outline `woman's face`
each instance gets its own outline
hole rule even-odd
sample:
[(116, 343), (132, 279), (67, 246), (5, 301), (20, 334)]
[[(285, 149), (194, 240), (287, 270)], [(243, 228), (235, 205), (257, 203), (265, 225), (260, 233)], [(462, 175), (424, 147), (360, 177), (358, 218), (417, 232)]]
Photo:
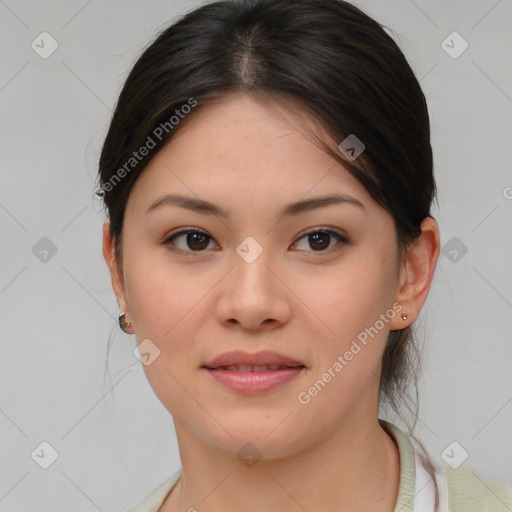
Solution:
[[(377, 414), (381, 357), (389, 331), (405, 327), (395, 302), (399, 283), (397, 246), (393, 219), (347, 170), (265, 106), (244, 95), (231, 95), (196, 110), (185, 119), (179, 133), (149, 164), (135, 184), (127, 204), (123, 229), (123, 274), (118, 294), (143, 349), (146, 375), (157, 396), (173, 416), (177, 431), (234, 456), (249, 441), (269, 459), (291, 454), (317, 442), (339, 426), (373, 420)], [(205, 365), (221, 354), (236, 350), (252, 353), (268, 350), (292, 358), (306, 367), (301, 370), (287, 370), (292, 379), (269, 389), (236, 390), (219, 382)], [(194, 201), (208, 201), (226, 216), (201, 207), (192, 209), (160, 200), (167, 195), (182, 196)], [(290, 204), (335, 195), (350, 197), (350, 201), (289, 208)], [(170, 239), (177, 231), (197, 230), (205, 235), (182, 234)]]

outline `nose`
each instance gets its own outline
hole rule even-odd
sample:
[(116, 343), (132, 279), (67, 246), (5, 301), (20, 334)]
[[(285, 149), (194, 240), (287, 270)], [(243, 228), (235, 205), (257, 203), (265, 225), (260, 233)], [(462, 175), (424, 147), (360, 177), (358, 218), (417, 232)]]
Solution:
[(290, 290), (283, 283), (287, 280), (271, 261), (271, 250), (264, 250), (254, 261), (246, 260), (235, 252), (231, 261), (235, 267), (221, 283), (221, 295), (217, 304), (217, 316), (220, 322), (231, 327), (236, 326), (251, 331), (275, 329), (287, 323), (291, 316)]

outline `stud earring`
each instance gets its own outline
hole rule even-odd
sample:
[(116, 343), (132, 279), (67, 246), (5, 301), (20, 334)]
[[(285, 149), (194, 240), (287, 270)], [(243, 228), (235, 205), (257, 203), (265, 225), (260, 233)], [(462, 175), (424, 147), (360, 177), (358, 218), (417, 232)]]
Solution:
[(125, 319), (125, 312), (122, 312), (119, 316), (119, 325), (122, 331), (126, 333), (128, 333), (127, 329), (131, 326), (131, 322), (126, 322)]
[(405, 314), (402, 314), (401, 317), (405, 322), (407, 319), (407, 315)]

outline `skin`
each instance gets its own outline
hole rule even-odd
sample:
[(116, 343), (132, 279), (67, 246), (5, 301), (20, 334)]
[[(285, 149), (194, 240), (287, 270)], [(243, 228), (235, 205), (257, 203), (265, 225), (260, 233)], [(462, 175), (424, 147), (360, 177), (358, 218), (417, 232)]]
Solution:
[[(428, 217), (422, 224), (422, 235), (400, 263), (392, 217), (341, 164), (328, 155), (292, 124), (296, 117), (276, 114), (275, 110), (245, 94), (230, 94), (197, 109), (182, 122), (174, 138), (149, 163), (131, 190), (125, 213), (122, 244), (122, 268), (116, 267), (108, 220), (104, 225), (103, 250), (120, 308), (139, 344), (148, 337), (161, 353), (144, 371), (155, 393), (173, 417), (184, 474), (158, 511), (163, 512), (196, 510), (251, 512), (284, 511), (394, 511), (398, 492), (400, 464), (396, 444), (378, 423), (379, 383), (382, 355), (390, 329), (402, 329), (415, 321), (427, 297), (439, 254), (439, 231), (435, 219)], [(269, 349), (300, 359), (308, 368), (294, 380), (262, 395), (241, 395), (218, 384), (200, 366), (220, 354), (237, 348), (252, 352)], [(330, 382), (304, 406), (297, 399), (298, 394), (309, 389), (362, 332), (395, 304), (404, 306)], [(360, 200), (365, 209), (346, 204), (330, 205), (278, 220), (278, 211), (290, 202), (331, 194), (335, 190)], [(207, 200), (230, 211), (230, 219), (168, 205), (146, 213), (148, 206), (168, 192)], [(196, 228), (211, 236), (188, 244), (186, 234), (174, 239), (174, 246), (188, 252), (178, 255), (162, 242), (177, 228)], [(238, 245), (250, 235), (264, 250), (256, 260), (249, 264), (235, 252)], [(262, 453), (262, 458), (250, 468), (241, 463), (236, 453), (249, 441)], [(333, 236), (326, 242), (312, 240), (303, 232), (327, 227), (349, 238), (346, 244)], [(399, 316), (405, 311), (407, 322)]]

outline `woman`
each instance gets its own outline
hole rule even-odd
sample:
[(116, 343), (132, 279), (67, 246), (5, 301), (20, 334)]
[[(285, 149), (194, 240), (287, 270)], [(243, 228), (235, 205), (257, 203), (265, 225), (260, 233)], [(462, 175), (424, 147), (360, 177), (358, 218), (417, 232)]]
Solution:
[(398, 414), (412, 403), (408, 385), (417, 378), (411, 328), (427, 298), (440, 250), (439, 228), (429, 209), (436, 193), (426, 101), (420, 87), (401, 51), (379, 24), (352, 5), (339, 0), (259, 0), (214, 2), (195, 9), (161, 33), (138, 59), (121, 92), (101, 154), (100, 183), (109, 218), (104, 224), (103, 249), (119, 304), (121, 329), (137, 337), (138, 352), (151, 387), (173, 417), (183, 467), (130, 511), (356, 511), (512, 510), (512, 490), (503, 483), (483, 480), (466, 468), (437, 467), (397, 426), (379, 418), (379, 405), (390, 404)]

